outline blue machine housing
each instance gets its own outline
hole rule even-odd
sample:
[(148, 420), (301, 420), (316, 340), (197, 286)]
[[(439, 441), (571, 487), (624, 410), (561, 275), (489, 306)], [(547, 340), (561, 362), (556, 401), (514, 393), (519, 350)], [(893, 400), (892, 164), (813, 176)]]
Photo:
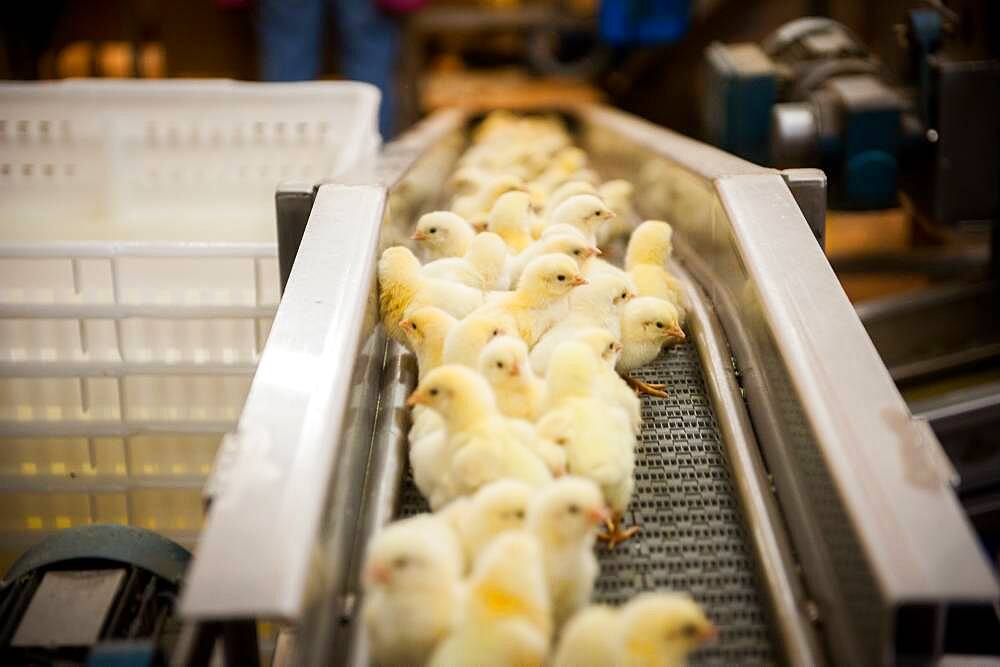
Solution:
[(631, 46), (669, 43), (675, 41), (685, 33), (688, 27), (690, 14), (690, 0), (604, 0), (601, 4), (599, 16), (599, 32), (602, 40), (615, 46)]

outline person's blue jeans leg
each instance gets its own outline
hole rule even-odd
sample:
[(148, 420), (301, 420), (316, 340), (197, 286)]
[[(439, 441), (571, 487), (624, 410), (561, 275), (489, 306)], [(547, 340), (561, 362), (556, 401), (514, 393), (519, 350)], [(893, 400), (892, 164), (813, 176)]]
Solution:
[(327, 21), (329, 0), (259, 0), (259, 21), (258, 30), (261, 79), (267, 81), (294, 81), (315, 79), (319, 76), (323, 49), (323, 38)]
[(333, 0), (339, 34), (340, 68), (346, 78), (371, 83), (380, 89), (382, 97), (379, 121), (381, 135), (387, 139), (393, 136), (396, 117), (396, 96), (395, 77), (399, 46), (399, 28), (397, 20), (381, 12), (375, 5), (375, 0)]

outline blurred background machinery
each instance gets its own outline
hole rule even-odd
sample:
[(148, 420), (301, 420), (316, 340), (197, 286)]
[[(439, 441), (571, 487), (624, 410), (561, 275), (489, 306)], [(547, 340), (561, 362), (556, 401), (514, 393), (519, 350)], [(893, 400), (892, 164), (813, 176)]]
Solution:
[(154, 666), (164, 665), (181, 629), (174, 608), (191, 554), (181, 546), (150, 531), (115, 525), (92, 525), (64, 530), (31, 547), (5, 574), (0, 589), (0, 660), (9, 665), (65, 664)]
[(831, 205), (862, 210), (895, 206), (900, 187), (924, 218), (944, 225), (989, 224), (998, 216), (1000, 161), (995, 142), (1000, 130), (1000, 38), (996, 3), (962, 2), (954, 10), (936, 2), (904, 13), (899, 23), (883, 26), (898, 37), (898, 52), (892, 60), (878, 58), (847, 26), (826, 18), (802, 18), (782, 26), (760, 44), (712, 45), (706, 53), (708, 68), (704, 105), (706, 134), (713, 143), (756, 162), (782, 167), (821, 166), (830, 178)]

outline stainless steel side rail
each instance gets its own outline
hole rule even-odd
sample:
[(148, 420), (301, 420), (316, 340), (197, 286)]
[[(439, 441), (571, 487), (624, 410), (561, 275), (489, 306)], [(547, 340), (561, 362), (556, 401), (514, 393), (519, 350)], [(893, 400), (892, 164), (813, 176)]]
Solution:
[(593, 106), (579, 112), (590, 153), (602, 154), (639, 182), (639, 199), (646, 217), (662, 217), (674, 223), (683, 259), (716, 306), (734, 354), (754, 426), (833, 658), (839, 663), (857, 665), (939, 657), (944, 652), (949, 610), (976, 606), (990, 609), (998, 597), (998, 586), (952, 489), (953, 471), (928, 425), (911, 415), (829, 265), (781, 174), (752, 164), (611, 109)]
[[(387, 147), (376, 169), (355, 174), (360, 185), (324, 185), (319, 187), (288, 282), (238, 426), (217, 463), (210, 486), (213, 494), (207, 520), (181, 601), (181, 616), (193, 623), (209, 624), (236, 619), (299, 620), (304, 610), (325, 595), (347, 565), (351, 548), (343, 548), (343, 561), (329, 558), (328, 543), (353, 540), (362, 484), (351, 487), (353, 470), (367, 460), (385, 353), (385, 340), (378, 326), (375, 278), (387, 188), (397, 183), (426, 151), (463, 126), (464, 116), (450, 111), (435, 116)], [(330, 521), (327, 512), (332, 504), (343, 514)]]

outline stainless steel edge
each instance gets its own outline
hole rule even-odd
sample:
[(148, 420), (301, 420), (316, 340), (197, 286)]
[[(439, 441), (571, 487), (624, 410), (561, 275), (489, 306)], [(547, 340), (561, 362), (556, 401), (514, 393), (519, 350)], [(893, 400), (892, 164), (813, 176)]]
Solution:
[[(712, 265), (713, 301), (732, 304), (735, 310), (727, 328), (746, 378), (748, 402), (789, 523), (834, 656), (840, 663), (875, 664), (893, 655), (898, 610), (909, 603), (989, 602), (997, 596), (997, 586), (950, 485), (953, 474), (932, 432), (924, 422), (913, 419), (830, 268), (821, 255), (783, 183), (770, 175), (720, 178), (715, 184), (721, 205), (711, 219), (713, 243), (700, 248)], [(720, 260), (717, 252), (728, 245), (733, 257)]]
[[(356, 452), (342, 453), (344, 436), (364, 419), (368, 406), (361, 405), (378, 390), (385, 347), (381, 333), (373, 335), (377, 313), (374, 279), (381, 238), (387, 188), (398, 183), (421, 157), (449, 135), (463, 128), (464, 114), (452, 110), (433, 115), (384, 149), (375, 169), (365, 168), (350, 176), (359, 184), (320, 186), (300, 248), (246, 402), (232, 447), (227, 448), (225, 479), (213, 501), (181, 601), (181, 614), (187, 619), (267, 618), (298, 619), (304, 610), (344, 577), (350, 558), (326, 563), (320, 551), (328, 542), (353, 540), (353, 524), (349, 534), (329, 534), (329, 515), (344, 498), (358, 506), (360, 488), (331, 488), (333, 480), (353, 477), (350, 470), (336, 470), (339, 460), (348, 468), (360, 458)], [(374, 427), (373, 415), (369, 415), (368, 430)]]
[[(181, 612), (188, 619), (255, 617), (295, 618), (301, 611), (313, 562), (312, 555), (324, 511), (328, 488), (353, 381), (356, 353), (362, 341), (361, 323), (370, 298), (370, 283), (377, 258), (378, 231), (385, 189), (378, 186), (323, 186), (318, 193), (302, 244), (235, 433), (240, 442), (220, 493), (215, 496), (181, 601)], [(330, 224), (337, 220), (351, 220), (353, 224)]]
[(689, 327), (702, 363), (706, 386), (723, 436), (722, 440), (733, 474), (733, 479), (754, 549), (759, 573), (768, 596), (785, 663), (791, 665), (823, 665), (826, 660), (810, 614), (811, 603), (801, 581), (784, 522), (767, 478), (767, 473), (734, 370), (732, 357), (716, 314), (707, 297), (681, 266), (674, 265), (675, 274), (683, 281), (690, 310)]
[[(361, 518), (350, 580), (355, 584), (359, 583), (366, 546), (371, 538), (391, 520), (399, 504), (401, 484), (408, 463), (407, 436), (409, 417), (405, 402), (406, 396), (417, 379), (416, 359), (397, 343), (389, 342), (371, 458), (369, 462), (365, 497), (365, 507)], [(354, 613), (348, 634), (344, 647), (350, 652), (337, 663), (361, 667), (368, 665), (368, 655), (364, 629), (360, 613)], [(316, 660), (314, 664), (331, 664), (331, 661)]]
[(917, 599), (944, 596), (984, 601), (997, 594), (997, 583), (981, 554), (947, 479), (933, 461), (931, 451), (940, 447), (923, 423), (913, 419), (828, 263), (811, 239), (794, 202), (784, 195), (785, 185), (770, 175), (723, 178), (716, 187), (733, 226), (735, 249), (741, 257), (769, 331), (782, 355), (795, 392), (853, 520), (866, 542), (868, 555), (876, 564), (885, 592), (900, 598)]
[(778, 174), (776, 170), (759, 166), (725, 152), (631, 115), (603, 105), (585, 105), (576, 110), (575, 115), (587, 125), (597, 126), (616, 135), (625, 140), (654, 150), (659, 154), (667, 156), (676, 164), (709, 180), (735, 174)]
[(686, 241), (703, 268), (697, 276), (717, 308), (743, 377), (750, 414), (784, 514), (833, 658), (846, 664), (872, 664), (892, 658), (900, 609), (922, 605), (940, 633), (945, 616), (940, 610), (952, 603), (990, 603), (998, 598), (998, 587), (951, 487), (954, 474), (927, 423), (913, 419), (831, 269), (781, 173), (747, 164), (708, 147), (616, 112), (594, 107), (580, 112), (587, 147), (617, 164), (617, 175), (635, 179), (640, 212), (674, 223), (678, 248)]

